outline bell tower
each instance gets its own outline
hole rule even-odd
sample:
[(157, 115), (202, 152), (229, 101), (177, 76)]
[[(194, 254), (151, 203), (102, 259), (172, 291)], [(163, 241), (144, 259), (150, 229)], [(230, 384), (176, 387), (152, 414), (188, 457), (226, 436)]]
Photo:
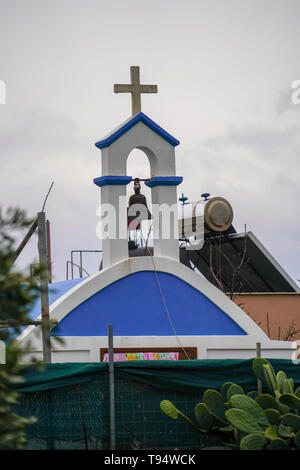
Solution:
[(177, 214), (177, 190), (176, 186), (182, 182), (182, 177), (177, 177), (175, 169), (175, 148), (180, 142), (140, 111), (140, 95), (138, 99), (136, 95), (145, 92), (156, 92), (158, 88), (154, 85), (140, 85), (137, 71), (138, 67), (131, 67), (132, 85), (115, 85), (115, 92), (130, 92), (135, 103), (132, 107), (133, 116), (104, 138), (95, 144), (97, 148), (101, 149), (102, 155), (101, 163), (103, 176), (94, 179), (94, 183), (101, 188), (101, 204), (113, 208), (108, 218), (108, 223), (116, 226), (116, 237), (108, 236), (103, 239), (103, 269), (128, 258), (127, 219), (126, 207), (123, 206), (126, 199), (126, 185), (132, 181), (132, 177), (126, 174), (126, 164), (128, 156), (133, 149), (139, 149), (144, 151), (149, 159), (151, 175), (150, 180), (144, 183), (151, 189), (153, 212), (153, 229), (154, 257), (167, 257), (179, 261), (178, 225)]

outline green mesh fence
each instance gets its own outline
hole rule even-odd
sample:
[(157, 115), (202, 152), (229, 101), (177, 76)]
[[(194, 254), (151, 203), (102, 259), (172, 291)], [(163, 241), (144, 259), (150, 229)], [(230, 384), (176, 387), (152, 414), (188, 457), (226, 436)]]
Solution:
[[(200, 400), (206, 387), (220, 389), (222, 383), (229, 380), (242, 385), (246, 391), (256, 389), (256, 380), (251, 369), (252, 361), (243, 360), (231, 361), (208, 361), (180, 361), (176, 364), (171, 364), (167, 361), (156, 361), (156, 365), (137, 360), (134, 364), (119, 363), (115, 365), (116, 449), (190, 449), (219, 444), (210, 437), (200, 437), (180, 420), (172, 420), (161, 412), (159, 404), (164, 399), (169, 399), (185, 414), (193, 420), (193, 409)], [(23, 416), (35, 416), (38, 421), (27, 429), (28, 449), (109, 449), (109, 388), (107, 364), (52, 364), (40, 373), (29, 367), (23, 374), (25, 381), (20, 388), (20, 400), (16, 411)], [(300, 368), (289, 361), (271, 361), (276, 370), (284, 370), (299, 386), (300, 380)]]

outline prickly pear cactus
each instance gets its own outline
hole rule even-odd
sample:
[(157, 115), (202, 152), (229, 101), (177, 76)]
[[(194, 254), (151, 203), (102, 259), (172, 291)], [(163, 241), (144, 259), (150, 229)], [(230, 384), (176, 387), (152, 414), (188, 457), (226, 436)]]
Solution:
[(248, 434), (256, 432), (261, 432), (263, 430), (255, 418), (251, 414), (244, 410), (235, 408), (231, 408), (225, 412), (226, 417), (231, 424), (238, 430)]
[(270, 393), (259, 393), (255, 391), (246, 393), (240, 386), (230, 382), (225, 382), (221, 389), (221, 393), (215, 390), (206, 390), (203, 396), (203, 403), (198, 403), (194, 410), (196, 424), (177, 409), (173, 403), (168, 400), (163, 400), (160, 405), (162, 411), (172, 419), (180, 419), (199, 432), (204, 433), (208, 436), (220, 436), (224, 445), (230, 449), (251, 450), (269, 449), (274, 450), (300, 449), (300, 386), (294, 391), (294, 382), (282, 370), (276, 374), (271, 364), (266, 359), (256, 358), (252, 365), (254, 373), (269, 389)]
[(205, 403), (198, 403), (195, 407), (194, 413), (195, 413), (196, 420), (199, 425), (201, 429), (207, 431), (213, 428), (215, 424), (215, 421), (208, 408)]
[(209, 390), (206, 390), (203, 396), (203, 401), (204, 403), (207, 407), (210, 413), (212, 414), (216, 421), (222, 424), (226, 423), (225, 411), (226, 411), (224, 399), (222, 395), (222, 394), (215, 390), (207, 389)]
[(237, 394), (242, 395), (240, 394), (245, 394), (244, 390), (238, 385), (234, 384), (230, 386), (227, 391), (227, 401), (229, 402), (231, 398), (232, 397)]
[(243, 450), (262, 450), (266, 444), (266, 440), (263, 434), (259, 432), (255, 433), (253, 433), (246, 435), (248, 436), (243, 437), (240, 443), (240, 449)]
[(256, 401), (249, 397), (244, 395), (237, 395), (232, 396), (230, 402), (233, 408), (241, 409), (247, 412), (261, 425), (267, 426), (269, 425), (269, 421), (264, 411), (261, 407)]

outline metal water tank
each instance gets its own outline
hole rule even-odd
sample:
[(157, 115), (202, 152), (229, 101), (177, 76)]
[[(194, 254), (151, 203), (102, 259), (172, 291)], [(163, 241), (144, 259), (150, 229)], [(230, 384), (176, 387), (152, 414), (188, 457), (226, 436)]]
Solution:
[(204, 211), (204, 220), (206, 228), (210, 231), (217, 232), (225, 232), (231, 226), (233, 218), (233, 212), (232, 207), (229, 202), (225, 199), (221, 197), (215, 197), (210, 199), (205, 202)]

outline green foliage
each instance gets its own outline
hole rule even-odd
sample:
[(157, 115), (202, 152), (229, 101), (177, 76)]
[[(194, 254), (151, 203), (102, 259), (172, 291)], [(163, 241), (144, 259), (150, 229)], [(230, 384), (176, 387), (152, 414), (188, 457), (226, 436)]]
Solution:
[(203, 401), (207, 407), (209, 411), (216, 419), (222, 423), (226, 423), (225, 412), (226, 411), (225, 406), (224, 399), (222, 395), (222, 394), (215, 390), (207, 389), (209, 390), (206, 390), (203, 397)]
[(288, 450), (289, 447), (287, 442), (285, 440), (280, 438), (275, 438), (277, 439), (273, 439), (268, 447), (271, 450)]
[(234, 395), (231, 399), (231, 403), (233, 408), (241, 409), (247, 412), (261, 425), (267, 426), (270, 423), (263, 409), (259, 405), (256, 401), (249, 397), (244, 395)]
[[(221, 393), (223, 396), (224, 400), (228, 399), (227, 398), (227, 394), (228, 390), (229, 389), (231, 385), (235, 385), (231, 382), (226, 382), (222, 385), (221, 389)], [(299, 388), (300, 390), (300, 387)]]
[(268, 419), (270, 424), (280, 424), (281, 413), (276, 409), (270, 408), (265, 410), (265, 413)]
[(299, 398), (300, 398), (300, 387), (298, 387), (295, 392), (294, 394)]
[(161, 400), (160, 406), (161, 410), (169, 417), (173, 419), (177, 419), (178, 417), (178, 411), (171, 401), (167, 400), (163, 400), (162, 402)]
[(280, 424), (278, 430), (279, 435), (284, 438), (290, 438), (295, 436), (295, 434), (292, 429), (292, 428), (286, 426), (282, 424)]
[(300, 409), (300, 398), (299, 398), (291, 393), (284, 393), (286, 394), (282, 394), (279, 398), (279, 402), (289, 407), (289, 408)]
[(262, 450), (266, 443), (266, 439), (262, 433), (251, 433), (241, 439), (240, 445), (240, 449), (243, 450)]
[(205, 403), (198, 403), (195, 407), (195, 411), (194, 409), (196, 419), (201, 429), (205, 430), (209, 430), (213, 428), (214, 426), (215, 421), (208, 408)]
[(232, 396), (233, 396), (237, 394), (245, 394), (244, 390), (238, 385), (234, 384), (230, 386), (227, 391), (227, 401), (229, 402)]
[(287, 426), (293, 427), (292, 428), (296, 431), (300, 431), (300, 417), (296, 415), (291, 413), (284, 414), (286, 415), (281, 416), (281, 423)]
[(276, 394), (277, 387), (277, 380), (273, 369), (269, 364), (265, 365), (264, 363), (263, 368), (263, 370), (265, 378), (266, 383), (267, 383), (270, 390), (272, 394)]
[[(197, 422), (196, 428), (198, 432), (204, 432), (208, 435), (219, 436), (220, 444), (231, 449), (252, 450), (268, 449), (273, 450), (280, 450), (300, 448), (300, 417), (298, 413), (300, 406), (300, 386), (294, 394), (294, 385), (293, 380), (288, 378), (284, 372), (280, 371), (276, 374), (271, 364), (264, 358), (255, 358), (252, 366), (255, 374), (269, 389), (270, 393), (260, 393), (253, 391), (246, 394), (240, 386), (229, 382), (224, 383), (221, 389), (221, 393), (215, 390), (207, 389), (203, 396), (203, 403), (198, 403), (195, 408), (195, 414)], [(174, 414), (173, 408), (169, 407), (169, 414)]]
[(275, 400), (274, 397), (269, 394), (259, 394), (255, 399), (261, 408), (265, 409), (274, 408), (275, 404)]
[(23, 418), (14, 413), (13, 408), (18, 400), (18, 395), (14, 390), (13, 385), (20, 380), (18, 376), (20, 369), (19, 362), (22, 356), (22, 352), (13, 340), (20, 333), (20, 325), (30, 321), (28, 314), (38, 295), (39, 287), (30, 277), (25, 274), (13, 269), (15, 246), (15, 237), (20, 234), (20, 230), (28, 228), (32, 221), (27, 219), (25, 213), (17, 209), (10, 209), (4, 214), (0, 208), (0, 319), (2, 326), (9, 323), (12, 328), (0, 328), (0, 339), (6, 343), (6, 363), (0, 365), (0, 449), (22, 449), (26, 442), (26, 427), (34, 421), (33, 419)]
[(297, 448), (300, 448), (300, 431), (298, 431), (295, 436), (294, 438), (294, 442)]
[(262, 431), (262, 429), (255, 418), (251, 414), (244, 410), (235, 408), (232, 408), (226, 411), (226, 417), (231, 424), (238, 430), (248, 434), (249, 433), (258, 432)]
[(266, 359), (262, 358), (255, 358), (252, 364), (252, 368), (255, 375), (263, 382), (265, 382), (265, 376), (263, 367), (264, 365), (268, 365), (269, 363)]

